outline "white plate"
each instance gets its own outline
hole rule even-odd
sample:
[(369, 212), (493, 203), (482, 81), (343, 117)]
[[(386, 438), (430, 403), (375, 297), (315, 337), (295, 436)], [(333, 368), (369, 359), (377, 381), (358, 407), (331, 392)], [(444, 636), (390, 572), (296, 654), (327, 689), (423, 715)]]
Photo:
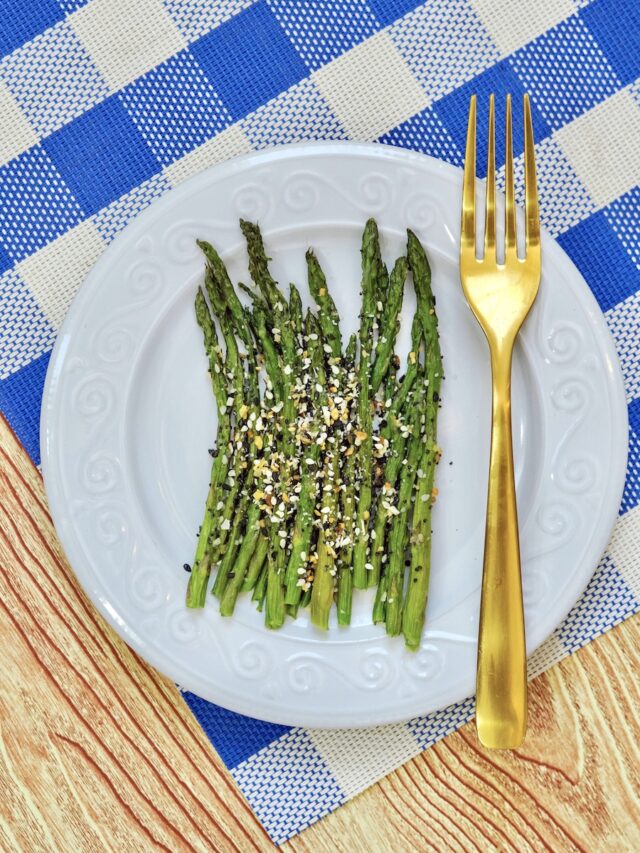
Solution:
[[(280, 148), (240, 158), (208, 170), (167, 195), (129, 225), (97, 262), (74, 302), (58, 338), (48, 372), (42, 413), (42, 460), (47, 492), (56, 527), (75, 573), (98, 609), (133, 648), (178, 684), (227, 708), (278, 723), (323, 727), (363, 726), (398, 721), (444, 707), (473, 693), (489, 436), (490, 383), (487, 347), (461, 293), (457, 266), (461, 172), (434, 159), (379, 145), (332, 143)], [(260, 221), (278, 280), (304, 285), (304, 250), (312, 244), (322, 262), (346, 328), (355, 329), (359, 307), (359, 240), (366, 217), (378, 219), (388, 262), (403, 251), (405, 227), (414, 228), (429, 250), (438, 305), (446, 375), (438, 439), (444, 450), (436, 481), (441, 494), (434, 511), (433, 567), (427, 626), (421, 649), (415, 654), (371, 624), (371, 594), (356, 593), (352, 627), (322, 633), (309, 625), (306, 614), (277, 632), (267, 631), (253, 605), (244, 597), (232, 619), (221, 619), (212, 598), (203, 612), (187, 612), (183, 603), (188, 578), (181, 565), (191, 561), (206, 494), (210, 461), (206, 451), (215, 441), (215, 412), (192, 301), (204, 267), (194, 238), (206, 237), (219, 248), (235, 281), (249, 279), (238, 217)], [(626, 459), (626, 406), (616, 355), (601, 313), (580, 274), (554, 241), (544, 236), (541, 292), (521, 335), (514, 363), (514, 427), (528, 647), (531, 652), (555, 629), (583, 591), (606, 544), (619, 506)], [(412, 298), (406, 297), (404, 343)]]

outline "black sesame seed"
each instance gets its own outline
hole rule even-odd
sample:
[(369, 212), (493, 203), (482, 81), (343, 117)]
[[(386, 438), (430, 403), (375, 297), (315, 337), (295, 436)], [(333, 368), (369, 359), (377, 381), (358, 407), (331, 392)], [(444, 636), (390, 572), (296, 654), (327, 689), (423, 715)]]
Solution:
[(187, 563), (185, 563), (184, 565), (183, 563), (183, 568), (185, 571), (190, 573), (192, 570), (191, 566)]

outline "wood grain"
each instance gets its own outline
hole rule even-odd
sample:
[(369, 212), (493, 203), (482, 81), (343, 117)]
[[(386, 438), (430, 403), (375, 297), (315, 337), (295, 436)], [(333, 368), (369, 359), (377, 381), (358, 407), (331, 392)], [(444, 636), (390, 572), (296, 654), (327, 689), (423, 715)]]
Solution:
[(444, 739), (283, 847), (292, 851), (414, 850), (459, 851), (551, 851), (555, 853), (640, 850), (640, 688), (640, 621), (637, 617), (615, 629), (536, 679), (531, 686), (531, 723), (524, 745), (516, 752), (485, 752), (479, 747), (472, 724)]
[(271, 850), (272, 845), (175, 687), (139, 659), (101, 619), (79, 588), (57, 542), (44, 500), (41, 478), (4, 422), (0, 423), (0, 598), (1, 690), (0, 699), (0, 786), (5, 793), (0, 812), (0, 847), (5, 850), (52, 851), (179, 849), (210, 850)]
[[(0, 807), (0, 848), (13, 851), (268, 850), (273, 847), (174, 686), (141, 661), (102, 620), (79, 589), (58, 545), (46, 507), (41, 479), (6, 424), (0, 418), (0, 563), (1, 605), (0, 785), (4, 793)], [(453, 734), (284, 846), (291, 852), (416, 850), (619, 851), (640, 849), (640, 740), (638, 672), (640, 668), (640, 620), (625, 623), (536, 680), (532, 687), (531, 730), (522, 749), (512, 755), (481, 752), (471, 726)]]

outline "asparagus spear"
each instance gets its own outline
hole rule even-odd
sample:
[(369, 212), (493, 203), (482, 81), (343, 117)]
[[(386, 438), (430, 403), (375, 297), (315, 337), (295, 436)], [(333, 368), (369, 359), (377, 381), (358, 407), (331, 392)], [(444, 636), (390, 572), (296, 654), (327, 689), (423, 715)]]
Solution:
[(429, 583), (431, 556), (431, 511), (436, 463), (439, 457), (439, 449), (436, 444), (437, 416), (442, 375), (442, 360), (439, 342), (434, 298), (431, 288), (431, 274), (426, 254), (413, 232), (408, 231), (408, 255), (418, 296), (418, 310), (423, 327), (426, 344), (427, 381), (426, 432), (418, 473), (418, 484), (412, 522), (410, 571), (403, 615), (402, 627), (407, 647), (414, 650), (419, 647), (424, 623)]
[[(224, 616), (232, 615), (238, 595), (248, 573), (254, 554), (259, 547), (262, 551), (261, 540), (265, 538), (261, 536), (259, 527), (260, 507), (255, 503), (251, 503), (248, 510), (245, 531), (239, 542), (239, 549), (227, 560), (227, 553), (219, 570), (219, 574), (226, 573), (225, 588), (221, 597), (220, 606), (220, 613)], [(260, 566), (264, 560), (264, 556), (259, 562)], [(259, 560), (259, 552), (255, 560)], [(266, 555), (266, 548), (263, 553)]]
[(382, 561), (385, 551), (385, 535), (387, 527), (387, 511), (384, 504), (391, 505), (402, 466), (407, 442), (404, 434), (399, 431), (395, 415), (391, 415), (390, 421), (396, 422), (391, 441), (389, 451), (384, 470), (384, 483), (376, 507), (374, 526), (371, 531), (371, 562), (372, 568), (369, 573), (372, 587), (380, 581)]
[(313, 250), (309, 249), (306, 254), (309, 289), (318, 307), (318, 318), (323, 336), (334, 357), (340, 357), (342, 353), (342, 342), (340, 328), (340, 317), (332, 297), (329, 292), (325, 276)]
[[(241, 227), (247, 243), (250, 273), (272, 313), (274, 322), (278, 324), (271, 331), (274, 338), (279, 345), (279, 352), (274, 346), (275, 353), (281, 356), (278, 365), (283, 364), (279, 381), (272, 354), (265, 353), (269, 374), (282, 406), (281, 427), (278, 432), (278, 449), (282, 462), (280, 473), (280, 484), (284, 492), (289, 491), (295, 458), (295, 441), (290, 426), (295, 422), (296, 414), (295, 403), (292, 392), (296, 365), (296, 347), (295, 332), (290, 317), (287, 303), (270, 273), (261, 233), (257, 225), (241, 220)], [(285, 615), (285, 598), (283, 585), (286, 563), (286, 533), (287, 521), (286, 516), (272, 526), (271, 545), (267, 560), (268, 564), (265, 622), (268, 627), (275, 628), (282, 626)], [(258, 323), (263, 347), (267, 339), (265, 312), (259, 312)], [(281, 522), (285, 529), (285, 536), (281, 536)]]
[(270, 309), (274, 310), (281, 302), (283, 298), (275, 281), (269, 271), (267, 258), (260, 229), (256, 224), (240, 219), (241, 229), (246, 241), (249, 258), (249, 270), (253, 280), (259, 288), (262, 295)]
[(402, 305), (404, 288), (407, 272), (407, 258), (401, 257), (396, 262), (391, 274), (387, 297), (381, 316), (378, 340), (376, 344), (374, 365), (372, 370), (371, 383), (372, 394), (376, 394), (389, 370), (399, 327), (399, 316)]
[(380, 435), (390, 444), (384, 470), (384, 484), (377, 501), (372, 532), (371, 562), (372, 566), (368, 576), (370, 586), (375, 585), (380, 580), (382, 561), (385, 551), (385, 535), (387, 524), (387, 514), (382, 505), (393, 493), (385, 494), (387, 484), (395, 490), (406, 447), (406, 437), (399, 428), (401, 423), (399, 419), (406, 420), (412, 406), (415, 381), (420, 367), (417, 355), (420, 345), (422, 333), (420, 321), (415, 317), (412, 326), (412, 348), (410, 352), (409, 365), (403, 378), (391, 400), (391, 405), (385, 409), (385, 417)]
[[(205, 275), (205, 284), (209, 298), (221, 328), (226, 347), (226, 357), (225, 370), (229, 385), (226, 406), (232, 408), (237, 422), (241, 421), (245, 398), (245, 372), (238, 348), (231, 316), (228, 310), (222, 286), (209, 267)], [(234, 438), (234, 462), (227, 475), (227, 481), (222, 487), (227, 493), (221, 515), (222, 519), (217, 539), (212, 543), (211, 560), (213, 566), (224, 553), (229, 533), (233, 526), (234, 509), (241, 490), (244, 474), (248, 467), (245, 442), (243, 436), (236, 431)], [(214, 594), (220, 594), (224, 586), (224, 578), (217, 576), (213, 588)], [(257, 380), (255, 375), (251, 378), (253, 394), (257, 392)]]
[(365, 588), (367, 584), (366, 569), (368, 545), (368, 537), (367, 533), (372, 495), (372, 427), (370, 378), (370, 369), (373, 344), (373, 323), (376, 309), (375, 298), (380, 268), (380, 252), (377, 225), (371, 218), (366, 224), (362, 240), (362, 303), (359, 334), (360, 350), (358, 368), (359, 391), (358, 408), (358, 423), (361, 442), (358, 453), (359, 485), (356, 525), (357, 538), (354, 546), (353, 559), (353, 583), (356, 588)]
[[(213, 278), (218, 284), (217, 295), (224, 303), (227, 311), (222, 313), (222, 302), (218, 306), (221, 312), (220, 322), (227, 345), (233, 347), (235, 342), (234, 333), (244, 342), (247, 351), (244, 357), (244, 400), (236, 399), (236, 411), (237, 425), (240, 429), (236, 460), (240, 467), (249, 471), (241, 492), (239, 475), (235, 480), (229, 492), (225, 506), (224, 518), (229, 519), (235, 513), (231, 528), (230, 543), (226, 549), (214, 585), (214, 593), (225, 599), (221, 603), (221, 612), (232, 611), (238, 591), (255, 547), (259, 531), (258, 526), (261, 510), (257, 503), (251, 500), (249, 493), (253, 482), (252, 464), (260, 449), (254, 440), (248, 443), (242, 437), (243, 432), (256, 423), (260, 415), (260, 395), (256, 351), (251, 330), (251, 314), (239, 301), (224, 265), (213, 247), (201, 241), (201, 245), (209, 262)], [(241, 529), (245, 530), (241, 548), (236, 548), (235, 542)], [(229, 578), (236, 579), (228, 593), (226, 589)], [(226, 544), (221, 536), (221, 549)], [(270, 452), (267, 446), (265, 453)], [(226, 527), (228, 522), (222, 521)], [(246, 419), (249, 414), (248, 425)]]
[[(396, 512), (390, 523), (388, 542), (387, 589), (386, 612), (386, 627), (388, 635), (396, 635), (401, 632), (403, 596), (405, 552), (409, 536), (408, 531), (408, 521), (417, 469), (422, 452), (423, 436), (421, 431), (422, 421), (422, 407), (424, 400), (421, 396), (415, 399), (410, 425), (411, 435), (408, 444), (408, 451), (401, 470)], [(418, 383), (422, 382), (419, 376)]]
[(219, 422), (218, 426), (217, 451), (213, 462), (204, 519), (200, 529), (195, 556), (187, 590), (186, 603), (188, 608), (196, 608), (204, 606), (211, 565), (207, 550), (214, 523), (214, 513), (219, 498), (220, 488), (226, 476), (228, 447), (231, 434), (231, 422), (225, 411), (227, 395), (224, 380), (224, 366), (214, 324), (203, 293), (199, 288), (196, 297), (196, 318), (203, 331), (205, 347), (208, 357), (212, 386), (217, 405)]
[(291, 323), (295, 336), (299, 340), (303, 330), (303, 310), (302, 303), (299, 291), (293, 283), (290, 283), (289, 314), (291, 319)]
[(266, 536), (261, 533), (258, 538), (258, 542), (252, 555), (245, 575), (242, 584), (241, 591), (251, 591), (255, 586), (262, 570), (265, 565), (269, 542)]
[[(351, 442), (345, 452), (347, 454), (343, 466), (343, 472), (342, 476), (344, 487), (340, 495), (345, 544), (341, 551), (337, 595), (337, 611), (338, 623), (343, 626), (350, 624), (352, 605), (353, 575), (352, 565), (355, 504), (355, 481), (356, 461), (355, 446)], [(354, 368), (357, 344), (356, 336), (352, 335), (346, 348), (344, 360), (345, 372), (348, 380)]]
[(336, 567), (335, 530), (338, 500), (335, 488), (338, 482), (340, 473), (340, 455), (336, 447), (327, 451), (326, 457), (321, 509), (321, 526), (319, 532), (317, 548), (317, 556), (311, 598), (311, 622), (322, 629), (328, 629), (328, 621), (334, 593)]
[[(308, 558), (314, 518), (314, 513), (317, 491), (317, 476), (320, 448), (316, 440), (319, 432), (320, 420), (316, 418), (312, 442), (305, 451), (302, 462), (301, 483), (298, 505), (291, 541), (291, 551), (286, 571), (286, 592), (285, 603), (292, 606), (298, 604), (302, 591), (298, 571), (303, 568)], [(312, 388), (310, 390), (316, 413), (320, 414), (322, 407), (326, 402), (326, 379), (322, 343), (316, 318), (309, 311), (305, 322), (308, 353), (311, 363)]]
[(197, 244), (203, 252), (209, 265), (212, 275), (218, 283), (221, 291), (221, 295), (232, 317), (237, 333), (245, 347), (251, 350), (253, 343), (250, 328), (246, 318), (244, 308), (236, 294), (224, 263), (213, 246), (208, 242), (201, 240), (197, 240)]

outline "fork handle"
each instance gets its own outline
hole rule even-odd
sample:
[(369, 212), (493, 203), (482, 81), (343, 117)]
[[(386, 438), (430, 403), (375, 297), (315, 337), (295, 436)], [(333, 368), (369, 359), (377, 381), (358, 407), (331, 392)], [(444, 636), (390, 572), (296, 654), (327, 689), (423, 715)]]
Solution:
[(527, 712), (526, 650), (512, 438), (511, 411), (511, 377), (512, 345), (492, 348), (492, 422), (489, 477), (477, 663), (476, 724), (480, 742), (487, 748), (515, 748), (521, 744), (526, 730)]

